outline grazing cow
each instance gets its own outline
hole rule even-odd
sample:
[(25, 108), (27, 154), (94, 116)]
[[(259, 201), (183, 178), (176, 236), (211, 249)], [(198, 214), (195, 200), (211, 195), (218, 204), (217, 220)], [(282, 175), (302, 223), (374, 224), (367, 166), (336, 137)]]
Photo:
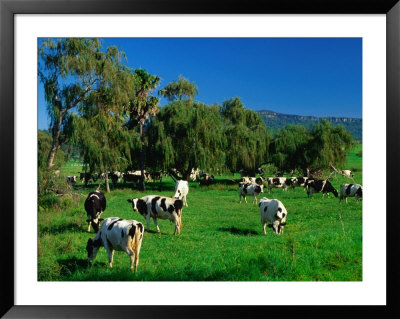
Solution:
[(175, 193), (173, 197), (179, 199), (183, 199), (183, 202), (186, 207), (188, 207), (186, 197), (189, 191), (188, 181), (183, 180), (179, 180), (176, 182), (175, 189)]
[(259, 185), (255, 183), (239, 183), (239, 194), (240, 204), (241, 202), (242, 195), (244, 198), (245, 203), (247, 203), (246, 195), (251, 195), (255, 198), (253, 198), (253, 202), (257, 203), (257, 196), (261, 193), (263, 193), (263, 185)]
[(97, 190), (89, 193), (87, 198), (85, 201), (84, 206), (87, 213), (87, 217), (88, 227), (87, 231), (90, 232), (90, 225), (92, 225), (95, 232), (97, 233), (99, 229), (100, 223), (103, 219), (100, 219), (101, 214), (105, 211), (106, 207), (106, 199), (103, 193)]
[(74, 185), (75, 184), (77, 180), (76, 176), (66, 176), (66, 180), (67, 184), (72, 185)]
[(283, 231), (287, 216), (287, 211), (284, 205), (279, 200), (275, 199), (269, 199), (265, 197), (259, 200), (259, 206), (261, 218), (261, 223), (263, 227), (263, 231), (266, 236), (266, 226), (268, 222), (272, 223), (272, 228), (276, 234), (281, 234)]
[(338, 193), (337, 191), (328, 180), (308, 180), (307, 183), (307, 193), (308, 197), (311, 197), (313, 193), (317, 193), (322, 192), (322, 195), (323, 199), (326, 193), (328, 197), (329, 195), (329, 191), (333, 193), (335, 197), (338, 197)]
[(197, 178), (197, 176), (200, 172), (199, 168), (198, 168), (195, 170), (192, 168), (189, 178), (193, 181), (195, 181)]
[[(141, 179), (141, 175), (140, 171), (134, 171), (136, 172), (128, 171), (123, 175), (124, 183), (129, 182), (127, 181), (131, 182), (136, 183), (140, 181)], [(136, 173), (139, 172), (139, 174)]]
[(283, 191), (287, 191), (287, 189), (289, 186), (293, 188), (295, 186), (297, 178), (293, 177), (289, 178), (283, 177), (271, 177), (267, 179), (268, 187), (268, 192), (270, 193), (272, 188), (282, 188)]
[(109, 177), (111, 180), (115, 188), (117, 182), (121, 180), (122, 179), (124, 174), (118, 171), (114, 171), (114, 172), (109, 173)]
[(304, 191), (307, 183), (308, 177), (300, 176), (302, 177), (297, 177), (296, 180), (295, 185), (300, 187), (304, 187)]
[(103, 246), (106, 250), (109, 262), (109, 267), (112, 268), (114, 251), (124, 251), (130, 256), (130, 270), (136, 272), (139, 264), (139, 256), (143, 237), (144, 229), (143, 224), (134, 220), (124, 220), (118, 217), (111, 217), (105, 219), (99, 232), (93, 239), (88, 239), (86, 249), (88, 253), (88, 261), (92, 262), (95, 258), (100, 247)]
[(92, 175), (91, 173), (87, 173), (83, 172), (85, 173), (80, 172), (80, 181), (83, 182), (81, 181), (85, 182), (86, 185), (88, 182), (89, 181), (92, 179)]
[(355, 197), (356, 201), (357, 202), (361, 197), (362, 199), (362, 186), (358, 184), (342, 184), (340, 187), (340, 202), (344, 197), (347, 204), (347, 197)]
[(343, 170), (341, 171), (343, 176), (348, 177), (352, 177), (354, 176), (351, 170)]
[(170, 198), (156, 195), (149, 195), (141, 198), (128, 199), (128, 202), (132, 203), (132, 207), (135, 212), (137, 211), (145, 218), (147, 222), (147, 226), (146, 230), (149, 231), (150, 223), (150, 217), (152, 218), (158, 232), (160, 232), (160, 229), (157, 223), (157, 219), (167, 219), (175, 224), (175, 229), (174, 234), (180, 234), (182, 227), (182, 220), (181, 222), (183, 204), (182, 200), (174, 198)]
[(161, 182), (162, 180), (162, 172), (151, 172), (150, 174), (151, 180), (155, 181), (157, 180)]

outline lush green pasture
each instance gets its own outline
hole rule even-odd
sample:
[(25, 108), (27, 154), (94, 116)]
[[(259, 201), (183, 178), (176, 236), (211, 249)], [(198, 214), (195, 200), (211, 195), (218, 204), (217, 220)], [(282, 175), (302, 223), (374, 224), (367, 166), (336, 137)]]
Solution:
[[(352, 197), (347, 205), (333, 197), (322, 199), (321, 194), (314, 194), (312, 199), (307, 198), (306, 192), (301, 188), (284, 192), (280, 189), (274, 189), (271, 195), (264, 193), (259, 197), (277, 198), (283, 202), (288, 211), (287, 225), (282, 236), (275, 235), (269, 227), (266, 237), (262, 231), (258, 206), (250, 202), (239, 204), (237, 185), (231, 179), (239, 179), (239, 175), (217, 176), (218, 184), (208, 187), (200, 187), (197, 182), (191, 182), (188, 200), (189, 208), (184, 207), (182, 220), (183, 226), (181, 235), (173, 237), (174, 225), (166, 220), (159, 220), (161, 234), (157, 234), (151, 220), (150, 231), (144, 235), (138, 271), (135, 275), (129, 269), (129, 258), (124, 252), (115, 252), (113, 269), (108, 268), (107, 256), (103, 247), (91, 267), (87, 265), (85, 248), (87, 240), (94, 237), (93, 229), (90, 234), (86, 232), (87, 226), (83, 203), (88, 192), (94, 190), (98, 184), (91, 184), (86, 188), (78, 181), (74, 191), (77, 195), (73, 198), (66, 196), (46, 199), (54, 204), (51, 208), (43, 208), (49, 203), (42, 199), (38, 214), (38, 279), (42, 281), (121, 280), (173, 281), (362, 281), (362, 202), (356, 203)], [(131, 189), (130, 184), (125, 187), (121, 184), (106, 195), (108, 206), (102, 218), (114, 216), (141, 221), (146, 225), (144, 218), (133, 211), (127, 199), (152, 194), (172, 196), (174, 184), (170, 178), (163, 178), (163, 192), (158, 192), (158, 183), (148, 185), (148, 192), (142, 193)], [(354, 179), (361, 183), (361, 159), (354, 150), (345, 169), (359, 168)], [(67, 164), (64, 171), (69, 174), (81, 171), (81, 167)], [(338, 189), (341, 182), (352, 182), (344, 177), (333, 178), (333, 185)]]

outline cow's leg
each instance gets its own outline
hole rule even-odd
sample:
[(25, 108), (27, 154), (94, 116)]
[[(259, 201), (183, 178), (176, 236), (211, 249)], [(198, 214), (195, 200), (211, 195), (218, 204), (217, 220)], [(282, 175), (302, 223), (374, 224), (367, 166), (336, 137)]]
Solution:
[(88, 227), (87, 232), (90, 232), (91, 221), (89, 219), (88, 223)]
[(245, 203), (247, 203), (247, 199), (245, 195), (243, 196), (244, 198)]
[(188, 206), (186, 198), (186, 194), (183, 199), (184, 199), (184, 203), (187, 208)]
[(348, 203), (347, 198), (346, 196), (345, 199), (346, 205)]
[(263, 220), (261, 220), (261, 222), (263, 226), (263, 231), (265, 235), (267, 234), (266, 231), (267, 222)]
[(137, 242), (135, 252), (134, 250), (135, 256), (135, 267), (134, 271), (136, 272), (138, 267), (139, 261), (139, 257), (142, 241), (143, 240), (138, 240)]
[(176, 212), (173, 212), (172, 216), (173, 216), (171, 221), (175, 224), (175, 226), (174, 235), (179, 234), (180, 234), (180, 227), (179, 216), (177, 216)]
[(149, 212), (146, 216), (147, 228), (146, 229), (148, 233), (150, 230), (150, 216)]
[(134, 270), (135, 256), (135, 255), (134, 251), (132, 249), (128, 248), (127, 247), (126, 252), (129, 255), (130, 259), (130, 269), (133, 273)]
[(154, 216), (153, 218), (153, 220), (155, 227), (156, 225), (157, 232), (160, 232), (160, 229), (158, 225), (157, 220)]
[(108, 257), (109, 263), (109, 267), (112, 268), (113, 259), (113, 255), (114, 253), (113, 248), (109, 246), (107, 242), (108, 240), (104, 241), (103, 240), (104, 249), (105, 247)]

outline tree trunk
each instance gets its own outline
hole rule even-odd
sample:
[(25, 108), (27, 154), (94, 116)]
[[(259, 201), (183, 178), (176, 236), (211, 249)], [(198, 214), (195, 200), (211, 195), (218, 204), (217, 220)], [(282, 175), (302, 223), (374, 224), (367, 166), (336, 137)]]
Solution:
[(58, 142), (61, 130), (61, 126), (63, 114), (63, 112), (60, 112), (59, 118), (55, 124), (55, 126), (53, 129), (52, 135), (53, 137), (52, 145), (49, 154), (47, 164), (47, 168), (51, 168), (53, 165), (54, 158), (59, 147)]
[(144, 178), (144, 167), (143, 150), (143, 124), (140, 124), (140, 133), (141, 147), (139, 160), (140, 160), (141, 179), (141, 191), (146, 191), (145, 183)]
[(105, 180), (106, 192), (109, 193), (110, 193), (109, 181), (108, 176), (108, 172), (105, 172)]

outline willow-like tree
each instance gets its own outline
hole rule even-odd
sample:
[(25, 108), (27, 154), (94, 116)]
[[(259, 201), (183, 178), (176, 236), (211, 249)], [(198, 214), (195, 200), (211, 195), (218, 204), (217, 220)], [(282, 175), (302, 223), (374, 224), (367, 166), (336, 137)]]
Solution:
[(317, 124), (313, 125), (310, 132), (311, 136), (309, 143), (307, 154), (312, 169), (323, 169), (327, 168), (331, 165), (339, 166), (339, 167), (343, 165), (347, 157), (347, 153), (350, 151), (354, 144), (354, 142), (350, 134), (342, 125), (334, 126), (327, 120), (323, 119)]
[(307, 127), (299, 125), (288, 125), (283, 129), (278, 131), (274, 137), (272, 142), (270, 145), (270, 152), (272, 154), (272, 160), (276, 167), (278, 167), (280, 171), (290, 171), (295, 169), (299, 169), (305, 172), (310, 165), (312, 159), (308, 156), (311, 137), (310, 131)]
[(136, 85), (130, 71), (124, 64), (124, 54), (115, 47), (111, 46), (105, 52), (99, 52), (96, 60), (93, 66), (92, 76), (99, 79), (96, 88), (90, 91), (83, 102), (77, 107), (80, 117), (75, 117), (74, 124), (74, 140), (80, 147), (83, 153), (84, 163), (90, 167), (91, 172), (95, 171), (104, 173), (107, 193), (110, 191), (108, 179), (108, 172), (115, 170), (123, 170), (128, 166), (128, 161), (125, 155), (133, 146), (133, 140), (128, 130), (124, 124), (126, 122), (125, 113), (126, 106), (130, 104), (130, 93)]
[(159, 90), (159, 95), (166, 98), (171, 102), (177, 100), (184, 100), (186, 99), (193, 100), (198, 93), (198, 89), (197, 85), (193, 82), (191, 82), (187, 79), (181, 75), (179, 75), (177, 80), (173, 81), (166, 85), (164, 89)]
[(166, 170), (176, 169), (178, 173), (170, 171), (174, 178), (188, 180), (192, 168), (199, 167), (213, 171), (219, 168), (223, 165), (224, 157), (225, 139), (223, 133), (223, 127), (218, 105), (209, 106), (198, 102), (190, 101), (176, 101), (163, 108), (157, 116), (152, 119), (152, 124), (149, 130), (149, 144), (148, 157), (153, 167)]
[[(45, 99), (50, 120), (50, 128), (52, 136), (52, 145), (49, 152), (47, 160), (47, 166), (51, 168), (56, 153), (68, 140), (72, 135), (70, 113), (74, 108), (82, 106), (90, 92), (97, 89), (101, 80), (96, 68), (100, 67), (104, 60), (102, 60), (102, 43), (97, 39), (69, 38), (63, 38), (61, 39), (48, 39), (41, 42), (38, 52), (39, 57), (38, 68), (39, 79), (44, 84)], [(109, 61), (111, 62), (118, 57), (119, 51), (115, 49), (111, 54)], [(103, 77), (109, 71), (101, 73)]]
[[(129, 130), (138, 130), (140, 137), (139, 160), (139, 164), (141, 172), (141, 190), (145, 191), (144, 172), (144, 149), (145, 145), (144, 138), (144, 127), (150, 116), (157, 114), (159, 110), (158, 104), (160, 99), (152, 95), (152, 91), (159, 85), (160, 79), (158, 76), (149, 74), (146, 70), (140, 69), (135, 69), (133, 76), (136, 86), (133, 92), (127, 111), (129, 117), (128, 122), (128, 126)], [(134, 158), (134, 148), (131, 151), (131, 158)]]
[(267, 161), (269, 154), (268, 150), (271, 138), (261, 117), (255, 112), (245, 108), (239, 98), (235, 97), (222, 103), (221, 112), (224, 122), (224, 133), (227, 139), (226, 152), (226, 166), (233, 172), (237, 172), (242, 169), (255, 173), (256, 169), (263, 163)]

